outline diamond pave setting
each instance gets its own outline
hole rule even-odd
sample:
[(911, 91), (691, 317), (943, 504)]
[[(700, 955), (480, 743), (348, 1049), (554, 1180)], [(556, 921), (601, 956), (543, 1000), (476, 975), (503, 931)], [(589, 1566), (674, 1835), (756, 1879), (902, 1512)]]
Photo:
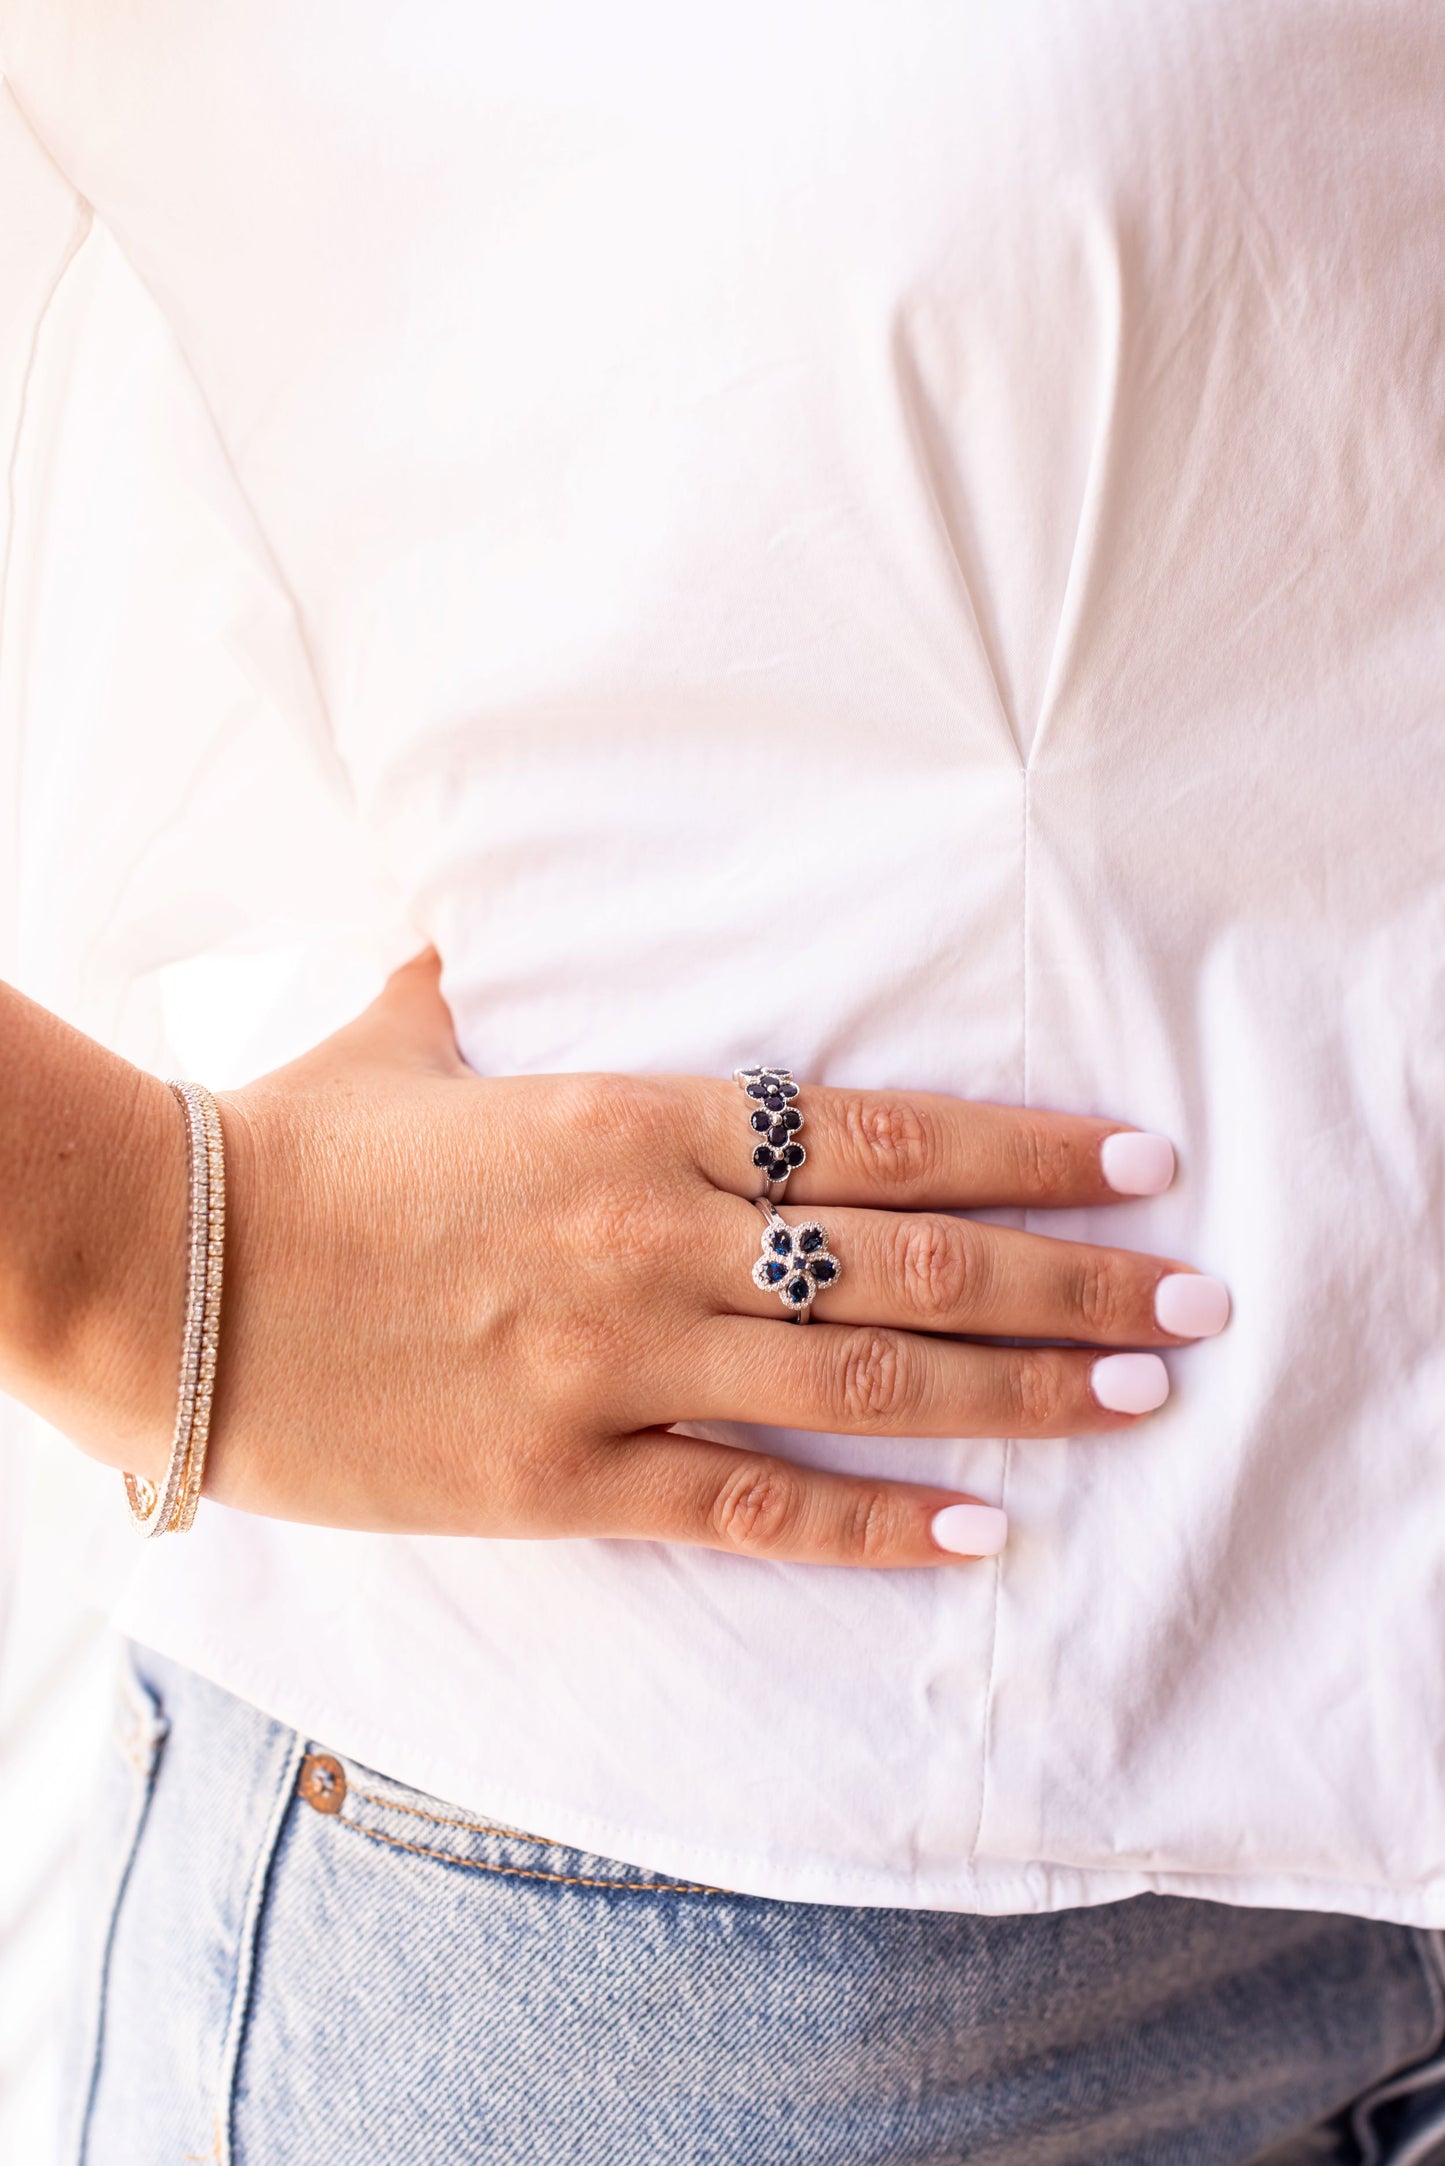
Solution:
[(841, 1273), (841, 1261), (830, 1251), (825, 1228), (814, 1220), (791, 1227), (772, 1211), (761, 1237), (761, 1254), (752, 1267), (752, 1282), (762, 1292), (776, 1292), (785, 1310), (797, 1317), (806, 1314), (818, 1293), (837, 1283)]

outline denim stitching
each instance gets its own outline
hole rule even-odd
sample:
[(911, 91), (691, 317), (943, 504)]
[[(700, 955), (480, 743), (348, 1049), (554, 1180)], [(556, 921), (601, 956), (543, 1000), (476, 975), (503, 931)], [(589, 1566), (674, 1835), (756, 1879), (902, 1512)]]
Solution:
[(338, 1824), (371, 1840), (465, 1869), (476, 1870), (500, 1876), (539, 1880), (557, 1884), (644, 1893), (673, 1893), (722, 1894), (729, 1891), (703, 1884), (663, 1882), (641, 1882), (582, 1876), (572, 1876), (532, 1869), (514, 1867), (459, 1857), (450, 1852), (408, 1842), (341, 1816)]
[(354, 1795), (383, 1810), (393, 1811), (420, 1818), (434, 1825), (501, 1837), (546, 1846), (550, 1845), (551, 1839), (528, 1832), (485, 1823), (477, 1823), (461, 1819), (447, 1817), (368, 1792), (355, 1783), (348, 1783), (347, 1788)]

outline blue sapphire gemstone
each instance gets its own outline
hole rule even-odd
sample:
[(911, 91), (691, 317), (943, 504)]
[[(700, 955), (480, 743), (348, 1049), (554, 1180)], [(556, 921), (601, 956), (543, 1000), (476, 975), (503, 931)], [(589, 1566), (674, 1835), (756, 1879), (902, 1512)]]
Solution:
[(775, 1146), (780, 1146), (786, 1143), (789, 1133), (788, 1129), (781, 1120), (773, 1122), (768, 1132), (770, 1143)]
[(771, 1170), (773, 1159), (773, 1152), (766, 1143), (756, 1146), (752, 1155), (752, 1162), (756, 1167)]
[(792, 1235), (785, 1226), (772, 1229), (768, 1237), (768, 1244), (775, 1254), (786, 1256), (792, 1253)]
[(788, 1106), (781, 1116), (782, 1122), (789, 1131), (796, 1132), (802, 1125), (803, 1115), (794, 1107)]
[(810, 1227), (803, 1230), (799, 1238), (799, 1247), (804, 1254), (812, 1254), (826, 1246), (826, 1237), (821, 1228)]
[(837, 1276), (837, 1264), (829, 1258), (822, 1258), (810, 1264), (809, 1268), (814, 1281), (820, 1285), (829, 1283)]
[(790, 1143), (777, 1154), (791, 1170), (804, 1163), (806, 1154), (804, 1148), (796, 1143)]
[(774, 1086), (782, 1095), (786, 1099), (794, 1098), (798, 1093), (798, 1087), (795, 1082), (785, 1079), (779, 1079)]
[(746, 1093), (750, 1098), (761, 1100), (766, 1098), (772, 1086), (762, 1081), (755, 1081), (746, 1084)]
[(781, 1092), (781, 1087), (773, 1085), (763, 1094), (763, 1102), (771, 1113), (780, 1113), (783, 1109), (786, 1101)]
[(754, 1131), (760, 1133), (768, 1133), (772, 1124), (771, 1116), (764, 1110), (759, 1108), (753, 1111), (750, 1116), (750, 1124)]
[(777, 1286), (788, 1274), (789, 1266), (785, 1261), (769, 1259), (765, 1263), (765, 1275), (770, 1286)]
[(807, 1302), (811, 1290), (808, 1280), (802, 1277), (797, 1277), (790, 1280), (784, 1291), (786, 1299), (794, 1305), (801, 1306)]

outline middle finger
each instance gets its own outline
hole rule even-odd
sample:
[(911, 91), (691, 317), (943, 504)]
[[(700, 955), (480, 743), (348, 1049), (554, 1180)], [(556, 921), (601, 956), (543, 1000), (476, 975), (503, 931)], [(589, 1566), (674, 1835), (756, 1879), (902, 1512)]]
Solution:
[[(819, 1291), (819, 1321), (879, 1324), (948, 1335), (1034, 1338), (1119, 1346), (1173, 1345), (1216, 1334), (1228, 1321), (1229, 1297), (1221, 1282), (1172, 1259), (1008, 1229), (938, 1212), (899, 1213), (830, 1206), (817, 1220), (800, 1208), (784, 1208), (777, 1214), (793, 1227), (822, 1222), (842, 1268), (836, 1285)], [(760, 1292), (749, 1277), (766, 1225), (756, 1208), (725, 1201), (727, 1216), (739, 1224), (739, 1248), (726, 1241), (705, 1244), (710, 1295), (721, 1309), (743, 1314), (778, 1315), (778, 1295)]]

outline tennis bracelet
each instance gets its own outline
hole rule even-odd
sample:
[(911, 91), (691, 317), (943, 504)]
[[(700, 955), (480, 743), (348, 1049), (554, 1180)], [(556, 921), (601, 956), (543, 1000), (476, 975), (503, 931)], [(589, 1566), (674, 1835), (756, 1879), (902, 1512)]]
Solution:
[(133, 1525), (144, 1536), (187, 1531), (193, 1523), (201, 1491), (212, 1406), (219, 1335), (225, 1224), (224, 1144), (218, 1109), (213, 1095), (198, 1083), (173, 1081), (168, 1084), (186, 1116), (189, 1151), (188, 1257), (186, 1303), (176, 1417), (168, 1466), (160, 1485), (126, 1471), (123, 1476)]

